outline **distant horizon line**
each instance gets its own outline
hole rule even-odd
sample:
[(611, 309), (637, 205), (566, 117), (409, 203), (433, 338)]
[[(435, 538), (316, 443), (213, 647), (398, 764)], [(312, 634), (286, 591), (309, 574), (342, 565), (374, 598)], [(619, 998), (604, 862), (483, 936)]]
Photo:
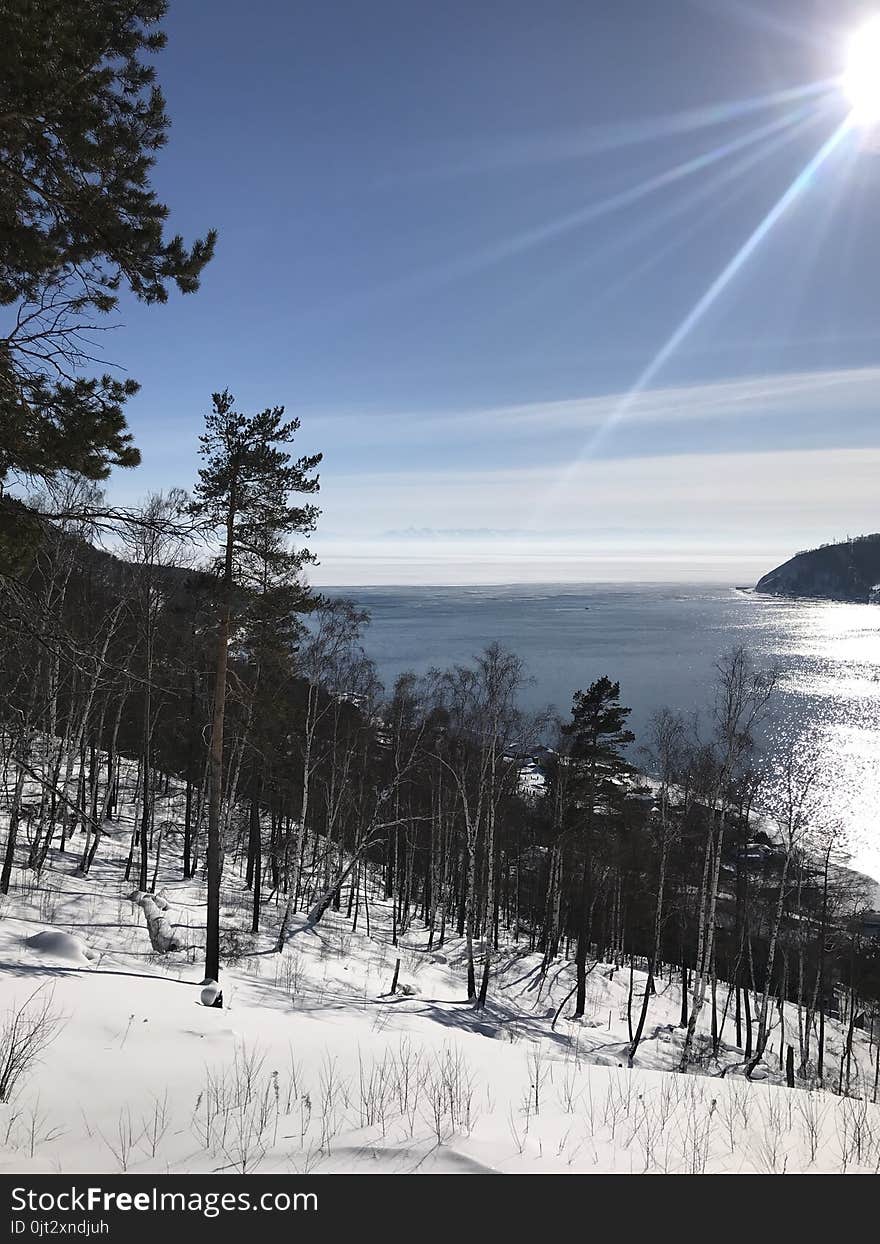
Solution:
[(550, 587), (575, 588), (586, 585), (621, 587), (640, 586), (651, 587), (676, 586), (690, 586), (704, 588), (725, 587), (733, 591), (755, 591), (755, 585), (738, 584), (725, 579), (714, 580), (676, 579), (663, 580), (641, 579), (624, 580), (618, 579), (586, 579), (582, 580), (521, 580), (478, 582), (474, 581), (457, 582), (343, 583), (309, 584), (314, 590), (332, 590), (345, 588), (376, 589), (419, 588), (543, 588)]

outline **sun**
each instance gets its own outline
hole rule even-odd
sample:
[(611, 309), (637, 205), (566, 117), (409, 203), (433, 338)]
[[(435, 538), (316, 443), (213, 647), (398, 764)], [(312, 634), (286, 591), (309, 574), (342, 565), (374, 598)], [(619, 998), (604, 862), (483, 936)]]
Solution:
[(853, 111), (853, 119), (859, 123), (868, 125), (880, 123), (880, 14), (851, 36), (849, 43), (847, 61), (842, 80), (843, 89), (849, 100)]

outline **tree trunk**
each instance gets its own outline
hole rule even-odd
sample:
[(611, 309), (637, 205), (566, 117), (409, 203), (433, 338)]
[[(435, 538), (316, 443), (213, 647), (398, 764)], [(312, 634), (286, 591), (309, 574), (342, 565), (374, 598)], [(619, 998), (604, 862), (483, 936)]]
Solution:
[(475, 908), (475, 890), (476, 854), (475, 831), (468, 828), (467, 855), (466, 894), (465, 903), (465, 927), (467, 951), (467, 978), (468, 1000), (473, 1001), (476, 997), (476, 991), (473, 944), (474, 940)]
[[(2, 872), (0, 876), (0, 893), (8, 894), (11, 881), (11, 875), (14, 862), (17, 834), (20, 816), (25, 774), (24, 766), (19, 763), (9, 817), (6, 849)], [(25, 736), (23, 747), (23, 758), (26, 764), (30, 743), (29, 738)]]
[(582, 1018), (585, 1012), (588, 945), (590, 931), (589, 912), (589, 877), (590, 863), (589, 852), (586, 851), (582, 870), (580, 922), (576, 953), (576, 1000), (573, 1018)]
[(259, 930), (261, 903), (262, 866), (262, 846), (259, 825), (259, 810), (257, 810), (257, 825), (254, 846), (253, 869), (252, 933), (257, 934)]
[(223, 753), (228, 651), (231, 617), (231, 591), (232, 587), (234, 522), (236, 514), (235, 488), (233, 484), (227, 515), (223, 606), (217, 641), (214, 692), (209, 760), (209, 793), (207, 850), (206, 854), (207, 876), (206, 950), (205, 979), (219, 981), (220, 961), (220, 936), (219, 923), (222, 868), (221, 847), (221, 803), (223, 784)]

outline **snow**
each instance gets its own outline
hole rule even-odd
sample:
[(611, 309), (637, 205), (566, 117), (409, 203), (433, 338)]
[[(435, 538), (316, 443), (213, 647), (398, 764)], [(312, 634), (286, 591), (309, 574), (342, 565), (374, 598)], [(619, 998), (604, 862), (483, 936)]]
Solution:
[[(41, 878), (18, 871), (0, 921), (0, 989), (3, 1012), (47, 1004), (63, 1024), (10, 1103), (0, 1103), (0, 1171), (85, 1173), (486, 1172), (873, 1172), (880, 1169), (880, 1108), (870, 1102), (873, 1054), (865, 1033), (856, 1032), (853, 1071), (862, 1099), (785, 1086), (779, 1055), (796, 1022), (786, 1015), (787, 1035), (776, 1026), (756, 1082), (746, 1081), (729, 1017), (717, 1060), (712, 1057), (705, 1027), (698, 1030), (694, 1074), (675, 1074), (682, 1043), (678, 973), (662, 973), (633, 1071), (627, 1068), (629, 970), (601, 963), (590, 973), (584, 1021), (553, 1017), (574, 983), (573, 964), (560, 956), (542, 976), (541, 957), (520, 941), (501, 946), (484, 1012), (466, 1002), (465, 946), (455, 935), (431, 949), (418, 922), (393, 946), (391, 912), (377, 883), (357, 921), (331, 909), (316, 927), (299, 916), (282, 955), (273, 951), (284, 900), (266, 906), (263, 933), (250, 937), (250, 900), (237, 867), (227, 860), (221, 897), (223, 929), (237, 929), (237, 959), (222, 969), (223, 1007), (212, 1007), (215, 986), (204, 980), (203, 931), (205, 900), (201, 882), (183, 881), (173, 835), (167, 832), (156, 896), (134, 891), (123, 875), (133, 808), (102, 844), (88, 878), (78, 874), (77, 838), (65, 856), (54, 851)], [(839, 1023), (828, 1020), (828, 1080), (834, 1083), (845, 1038)], [(177, 949), (158, 950), (142, 913), (165, 923)], [(636, 1015), (646, 984), (644, 971), (632, 976)], [(397, 957), (401, 960), (398, 992), (389, 993)]]
[(59, 960), (80, 964), (86, 964), (97, 956), (84, 945), (80, 938), (56, 929), (49, 929), (25, 938), (25, 945), (44, 960)]
[(156, 952), (165, 953), (181, 949), (181, 943), (175, 934), (168, 915), (169, 903), (165, 897), (136, 891), (129, 897), (131, 902), (141, 907), (145, 917), (152, 947)]

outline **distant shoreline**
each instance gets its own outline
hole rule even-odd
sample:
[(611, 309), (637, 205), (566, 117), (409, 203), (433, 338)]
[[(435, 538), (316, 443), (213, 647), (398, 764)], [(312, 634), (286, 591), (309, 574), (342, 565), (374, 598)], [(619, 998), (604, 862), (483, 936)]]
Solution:
[(754, 587), (741, 587), (731, 582), (730, 578), (708, 579), (671, 579), (667, 580), (639, 579), (626, 580), (616, 579), (598, 579), (547, 581), (448, 582), (422, 583), (400, 582), (396, 583), (332, 584), (313, 585), (313, 590), (318, 594), (329, 593), (354, 593), (366, 591), (401, 591), (434, 590), (488, 591), (493, 590), (540, 591), (553, 590), (564, 592), (578, 593), (592, 589), (630, 589), (634, 588), (657, 589), (712, 589), (754, 592)]

